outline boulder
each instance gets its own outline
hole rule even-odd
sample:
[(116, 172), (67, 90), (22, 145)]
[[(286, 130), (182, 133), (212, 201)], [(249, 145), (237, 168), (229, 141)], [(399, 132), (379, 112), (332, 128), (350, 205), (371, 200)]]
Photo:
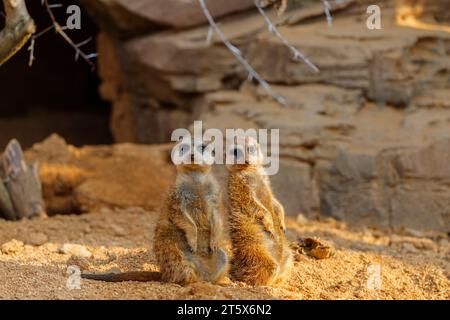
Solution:
[[(96, 19), (103, 29), (115, 34), (128, 36), (150, 31), (172, 28), (178, 29), (191, 27), (208, 22), (201, 9), (197, 0), (87, 0), (83, 0), (82, 4), (93, 16)], [(231, 1), (227, 0), (206, 0), (206, 4), (212, 15), (216, 18), (248, 9), (254, 7), (254, 0), (248, 0)]]

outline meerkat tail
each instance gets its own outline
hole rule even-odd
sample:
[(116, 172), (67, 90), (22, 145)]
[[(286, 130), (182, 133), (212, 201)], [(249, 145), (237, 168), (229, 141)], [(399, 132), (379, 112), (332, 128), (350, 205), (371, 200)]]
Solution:
[(84, 279), (101, 281), (108, 282), (118, 282), (133, 281), (144, 282), (157, 281), (161, 281), (161, 272), (154, 272), (136, 271), (138, 272), (114, 273), (109, 273), (87, 274), (83, 274), (80, 276)]

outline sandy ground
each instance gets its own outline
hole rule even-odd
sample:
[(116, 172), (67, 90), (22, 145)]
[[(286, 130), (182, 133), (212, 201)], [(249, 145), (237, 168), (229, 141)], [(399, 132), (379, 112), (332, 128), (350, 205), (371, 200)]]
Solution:
[[(308, 236), (318, 237), (333, 246), (334, 254), (328, 259), (320, 260), (304, 255), (297, 255), (292, 276), (286, 284), (273, 287), (251, 287), (241, 283), (230, 281), (226, 284), (216, 285), (201, 283), (185, 286), (155, 282), (138, 282), (106, 283), (82, 279), (80, 289), (67, 289), (67, 267), (76, 264), (81, 270), (104, 271), (118, 268), (123, 271), (138, 270), (158, 270), (152, 251), (152, 236), (157, 214), (138, 208), (124, 210), (105, 209), (78, 216), (61, 216), (17, 222), (0, 221), (0, 298), (5, 299), (449, 299), (450, 249), (448, 234), (427, 234), (412, 230), (403, 230), (396, 233), (370, 229), (351, 229), (343, 223), (332, 220), (319, 222), (302, 219), (288, 221), (288, 236), (291, 241)], [(63, 252), (62, 245), (71, 243), (84, 246), (78, 252)], [(381, 272), (381, 284), (377, 282), (376, 273), (379, 267)]]

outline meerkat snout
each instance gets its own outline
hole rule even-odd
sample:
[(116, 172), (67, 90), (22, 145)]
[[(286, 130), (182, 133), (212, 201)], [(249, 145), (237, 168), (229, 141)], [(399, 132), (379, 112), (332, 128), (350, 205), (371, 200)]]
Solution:
[(213, 143), (210, 141), (204, 141), (196, 139), (190, 140), (183, 140), (174, 147), (171, 155), (172, 161), (176, 166), (178, 172), (196, 171), (201, 172), (208, 172), (214, 162), (215, 158), (215, 152)]

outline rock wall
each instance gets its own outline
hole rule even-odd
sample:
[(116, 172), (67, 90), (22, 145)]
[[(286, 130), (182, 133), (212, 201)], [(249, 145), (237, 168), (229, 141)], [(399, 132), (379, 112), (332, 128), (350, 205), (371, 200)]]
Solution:
[[(173, 129), (190, 126), (194, 120), (202, 119), (206, 127), (224, 128), (280, 128), (280, 144), (281, 166), (279, 174), (272, 178), (275, 190), (286, 207), (288, 214), (331, 216), (356, 223), (387, 227), (406, 226), (421, 229), (450, 230), (450, 32), (396, 26), (396, 2), (382, 0), (382, 30), (367, 30), (366, 1), (348, 1), (333, 9), (334, 23), (332, 28), (327, 27), (320, 2), (305, 1), (303, 8), (287, 13), (280, 31), (321, 69), (320, 74), (314, 74), (304, 64), (294, 61), (285, 47), (267, 31), (262, 18), (252, 7), (252, 1), (209, 1), (212, 11), (220, 20), (220, 27), (233, 43), (237, 45), (255, 68), (281, 93), (288, 97), (288, 106), (283, 107), (271, 101), (261, 89), (246, 81), (247, 74), (219, 40), (206, 41), (209, 28), (197, 5), (174, 0), (164, 2), (156, 1), (93, 0), (84, 2), (104, 31), (98, 38), (100, 74), (103, 81), (100, 90), (102, 96), (113, 103), (112, 129), (117, 142), (159, 143), (167, 141)], [(445, 16), (436, 14), (446, 8), (447, 1), (436, 1), (420, 15), (428, 22), (446, 23)]]

